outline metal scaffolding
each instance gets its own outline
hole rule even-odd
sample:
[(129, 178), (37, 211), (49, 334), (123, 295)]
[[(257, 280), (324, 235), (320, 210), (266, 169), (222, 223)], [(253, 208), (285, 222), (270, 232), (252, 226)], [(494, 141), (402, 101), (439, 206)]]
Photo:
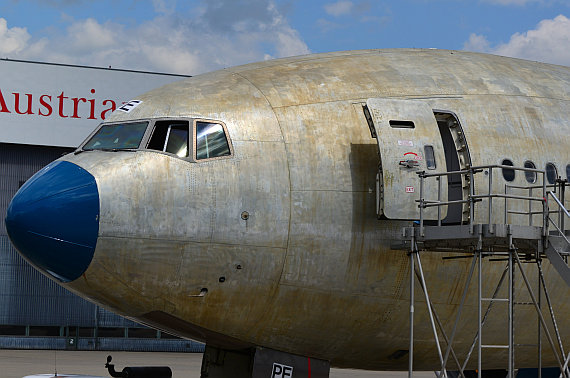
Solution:
[[(438, 376), (447, 378), (447, 360), (452, 356), (460, 376), (465, 378), (464, 372), (473, 352), (477, 347), (477, 371), (480, 378), (483, 370), (482, 349), (507, 349), (509, 358), (506, 363), (507, 377), (512, 378), (515, 373), (515, 347), (528, 345), (515, 344), (514, 316), (515, 306), (523, 304), (533, 306), (538, 318), (538, 335), (537, 346), (539, 378), (542, 365), (542, 334), (546, 339), (559, 367), (563, 378), (570, 378), (568, 367), (570, 354), (566, 355), (542, 269), (542, 259), (547, 258), (570, 287), (570, 270), (567, 261), (570, 250), (570, 244), (565, 226), (565, 218), (570, 217), (568, 210), (564, 207), (566, 180), (558, 179), (554, 185), (546, 185), (545, 172), (540, 170), (497, 165), (490, 165), (470, 168), (462, 171), (442, 173), (431, 173), (419, 172), (420, 182), (419, 221), (412, 227), (404, 228), (402, 237), (410, 258), (409, 378), (413, 376), (415, 282), (416, 278), (424, 294), (432, 330), (440, 364)], [(428, 294), (428, 289), (421, 263), (421, 254), (451, 251), (467, 253), (463, 256), (472, 260), (451, 334), (447, 335)], [(469, 288), (476, 270), (477, 274), (477, 330), (471, 346), (462, 364), (453, 348), (454, 341)], [(503, 345), (484, 343), (482, 331), (494, 304), (501, 302), (507, 303), (507, 343)], [(542, 175), (542, 186), (521, 186), (505, 185), (503, 193), (493, 192), (493, 169), (519, 170)], [(451, 201), (441, 201), (441, 177), (460, 173), (469, 187), (469, 198)], [(505, 260), (506, 265), (491, 297), (483, 297), (484, 261)], [(462, 203), (469, 216), (464, 224), (446, 225), (441, 218), (441, 207)], [(432, 177), (436, 178), (438, 187), (438, 201), (424, 198), (425, 180)], [(538, 288), (533, 289), (522, 265), (521, 256), (525, 257), (523, 262), (536, 264)], [(523, 303), (516, 301), (515, 281), (520, 275), (531, 301)], [(488, 192), (481, 194), (475, 192), (475, 175), (482, 172), (488, 177)], [(502, 222), (497, 222), (498, 214), (493, 214), (493, 201), (499, 197), (504, 203)], [(423, 210), (429, 207), (437, 207), (437, 221), (426, 224)], [(511, 201), (522, 201), (528, 203), (527, 212), (508, 208)], [(515, 224), (509, 221), (512, 214), (528, 219), (527, 224)], [(477, 204), (487, 201), (486, 214), (477, 214)], [(498, 295), (506, 279), (508, 287), (507, 295), (501, 299)], [(543, 307), (548, 311), (555, 338), (549, 330)], [(443, 352), (438, 335), (438, 329), (448, 346)], [(541, 219), (539, 226), (533, 224), (533, 218), (540, 215)], [(529, 191), (526, 195), (514, 194), (513, 190)], [(539, 212), (532, 203), (540, 203), (543, 207)], [(475, 219), (485, 219), (488, 223), (475, 223)], [(539, 197), (535, 195), (537, 189), (542, 189)], [(549, 231), (551, 225), (555, 230)]]

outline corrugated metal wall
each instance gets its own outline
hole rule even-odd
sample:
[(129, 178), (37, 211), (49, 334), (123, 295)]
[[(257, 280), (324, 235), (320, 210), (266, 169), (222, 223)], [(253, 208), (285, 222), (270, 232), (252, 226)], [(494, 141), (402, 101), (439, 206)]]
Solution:
[(4, 144), (0, 144), (0, 288), (0, 324), (9, 325), (43, 325), (41, 326), (76, 324), (82, 326), (93, 326), (95, 317), (95, 307), (59, 286), (31, 267), (14, 249), (8, 239), (5, 227), (4, 219), (7, 208), (12, 197), (23, 183), (36, 172), (53, 160), (70, 151), (70, 149), (49, 147)]
[[(0, 144), (0, 326), (38, 326), (83, 327), (93, 328), (104, 327), (133, 328), (142, 326), (109, 312), (86, 301), (61, 287), (31, 267), (17, 252), (10, 243), (5, 227), (4, 219), (9, 202), (20, 186), (36, 172), (49, 163), (72, 150), (67, 148), (5, 144)], [(87, 350), (100, 349), (111, 350), (200, 351), (204, 348), (200, 344), (182, 340), (146, 339), (135, 340), (118, 338), (114, 339), (101, 338), (89, 344), (87, 339), (78, 341), (79, 350), (83, 344)], [(66, 344), (65, 338), (57, 337), (34, 337), (4, 336), (0, 335), (0, 348), (45, 349), (63, 349)]]

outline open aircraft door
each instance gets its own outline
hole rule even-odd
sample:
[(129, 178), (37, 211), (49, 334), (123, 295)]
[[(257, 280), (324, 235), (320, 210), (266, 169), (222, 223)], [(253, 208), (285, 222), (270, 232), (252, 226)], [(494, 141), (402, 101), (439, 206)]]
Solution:
[[(413, 100), (371, 98), (367, 100), (368, 120), (375, 132), (380, 156), (380, 164), (377, 180), (377, 207), (378, 215), (391, 219), (410, 220), (419, 218), (418, 202), (420, 195), (420, 180), (417, 172), (424, 171), (428, 173), (447, 172), (443, 143), (434, 113), (430, 106), (424, 102)], [(438, 185), (435, 177), (426, 181), (424, 188), (424, 199), (429, 200), (438, 200)], [(441, 185), (441, 201), (447, 201), (447, 178), (443, 175)], [(426, 208), (424, 215), (425, 219), (437, 219), (437, 207)], [(441, 217), (445, 218), (447, 211), (446, 206), (441, 206)]]

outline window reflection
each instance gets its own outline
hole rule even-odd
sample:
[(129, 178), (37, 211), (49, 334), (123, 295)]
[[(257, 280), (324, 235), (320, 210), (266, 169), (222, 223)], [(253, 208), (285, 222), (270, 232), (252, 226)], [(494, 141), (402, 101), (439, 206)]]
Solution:
[(169, 129), (164, 150), (166, 152), (172, 153), (180, 157), (184, 157), (188, 156), (188, 129), (187, 125), (171, 125)]
[(110, 124), (102, 125), (101, 127), (89, 141), (83, 146), (83, 150), (107, 150), (134, 149), (138, 148), (146, 130), (148, 122), (139, 122), (116, 124)]
[(222, 124), (202, 122), (196, 122), (196, 159), (206, 159), (230, 155), (230, 149)]

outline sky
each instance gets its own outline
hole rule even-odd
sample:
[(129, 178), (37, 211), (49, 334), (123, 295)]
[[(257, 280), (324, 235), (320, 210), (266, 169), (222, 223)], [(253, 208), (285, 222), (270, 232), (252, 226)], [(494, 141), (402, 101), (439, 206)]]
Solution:
[(570, 66), (570, 0), (177, 0), (0, 0), (0, 58), (15, 59), (194, 75), (231, 66), (275, 58), (333, 51), (386, 48), (435, 48), (482, 52)]

